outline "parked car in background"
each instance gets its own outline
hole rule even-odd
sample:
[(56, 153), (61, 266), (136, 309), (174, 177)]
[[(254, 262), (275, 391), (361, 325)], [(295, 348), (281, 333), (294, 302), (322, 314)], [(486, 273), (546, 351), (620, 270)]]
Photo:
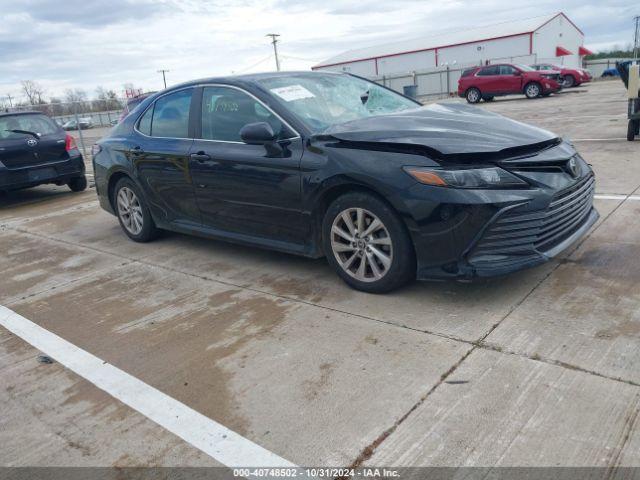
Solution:
[(613, 67), (605, 69), (601, 75), (601, 77), (620, 77), (620, 74), (616, 67)]
[(21, 112), (19, 113), (0, 113), (0, 191), (5, 191), (31, 187), (48, 183), (60, 185), (67, 184), (72, 191), (81, 191), (86, 189), (87, 183), (83, 158), (77, 147), (74, 139), (49, 117), (39, 112)]
[(561, 89), (559, 72), (539, 72), (525, 65), (507, 64), (497, 64), (471, 68), (464, 71), (458, 82), (458, 95), (466, 98), (469, 103), (477, 103), (481, 100), (490, 101), (499, 96), (514, 94), (524, 94), (527, 98), (532, 99), (541, 96), (547, 96)]
[[(463, 279), (504, 274), (545, 262), (581, 238), (599, 217), (593, 207), (594, 173), (571, 145), (552, 133), (481, 109), (453, 103), (426, 106), (373, 82), (344, 73), (314, 72), (276, 72), (192, 81), (152, 95), (92, 148), (97, 194), (102, 207), (116, 216), (125, 234), (136, 242), (148, 242), (163, 228), (316, 258), (325, 256), (336, 273), (353, 288), (375, 293), (390, 291), (413, 279)], [(545, 83), (537, 72), (526, 80)]]
[(574, 68), (570, 68), (558, 65), (544, 63), (540, 64), (535, 64), (530, 66), (534, 69), (541, 72), (559, 72), (561, 76), (561, 83), (564, 88), (576, 87), (584, 83), (589, 83), (592, 79), (591, 73), (584, 69)]
[(72, 130), (78, 130), (78, 125), (82, 129), (88, 129), (93, 128), (93, 120), (89, 117), (82, 117), (77, 120), (73, 119), (68, 121), (62, 125), (62, 128), (67, 131)]
[(127, 101), (116, 124), (120, 122), (132, 111), (146, 98), (157, 92), (148, 92), (136, 96), (132, 98), (127, 99)]

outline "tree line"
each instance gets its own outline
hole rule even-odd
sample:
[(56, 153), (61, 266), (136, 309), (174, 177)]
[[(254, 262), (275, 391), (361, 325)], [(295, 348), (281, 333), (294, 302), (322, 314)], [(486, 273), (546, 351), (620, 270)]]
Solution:
[[(32, 107), (36, 110), (41, 111), (53, 116), (58, 116), (117, 110), (123, 108), (123, 100), (119, 98), (115, 91), (99, 86), (95, 88), (93, 98), (89, 98), (87, 91), (81, 88), (66, 89), (63, 96), (47, 96), (45, 88), (37, 82), (32, 80), (22, 80), (21, 85), (21, 97), (19, 98), (9, 96), (0, 98), (0, 110), (11, 108), (23, 109)], [(133, 85), (127, 83), (123, 88), (134, 90)]]
[(593, 54), (585, 56), (585, 60), (590, 60), (612, 58), (633, 58), (634, 53), (632, 44), (629, 43), (624, 47), (617, 45), (610, 49)]

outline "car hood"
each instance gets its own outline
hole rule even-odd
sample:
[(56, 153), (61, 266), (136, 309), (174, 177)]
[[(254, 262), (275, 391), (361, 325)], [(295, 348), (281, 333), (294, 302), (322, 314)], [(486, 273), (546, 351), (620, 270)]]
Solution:
[(333, 126), (323, 132), (322, 136), (328, 136), (348, 143), (384, 144), (388, 147), (398, 146), (411, 147), (423, 147), (436, 156), (442, 156), (478, 153), (495, 153), (529, 146), (533, 147), (547, 145), (559, 141), (558, 137), (551, 132), (504, 117), (481, 108), (455, 103), (435, 104), (425, 107), (383, 115), (368, 117)]

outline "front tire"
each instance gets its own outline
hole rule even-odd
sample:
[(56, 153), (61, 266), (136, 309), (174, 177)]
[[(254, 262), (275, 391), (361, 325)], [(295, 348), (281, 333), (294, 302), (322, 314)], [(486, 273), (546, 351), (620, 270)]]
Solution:
[(465, 94), (466, 99), (468, 103), (473, 104), (479, 103), (482, 97), (479, 89), (472, 87), (467, 90)]
[(80, 192), (86, 190), (87, 186), (87, 181), (86, 176), (82, 175), (84, 176), (76, 177), (72, 178), (67, 184), (71, 191), (76, 192)]
[(324, 218), (322, 227), (324, 251), (329, 263), (340, 277), (352, 288), (371, 293), (385, 293), (401, 287), (415, 278), (416, 261), (412, 242), (403, 222), (390, 206), (374, 195), (363, 192), (354, 192), (340, 196), (328, 208)]
[(575, 86), (577, 86), (576, 83), (574, 76), (569, 74), (570, 75), (566, 75), (563, 79), (563, 87), (566, 88), (571, 88)]
[(153, 240), (158, 236), (159, 232), (154, 222), (144, 198), (136, 184), (128, 178), (121, 178), (115, 186), (113, 202), (115, 211), (122, 229), (129, 238), (137, 242), (147, 242)]
[(541, 86), (537, 83), (533, 82), (526, 85), (524, 91), (525, 94), (528, 99), (532, 99), (537, 98), (541, 95), (542, 91)]

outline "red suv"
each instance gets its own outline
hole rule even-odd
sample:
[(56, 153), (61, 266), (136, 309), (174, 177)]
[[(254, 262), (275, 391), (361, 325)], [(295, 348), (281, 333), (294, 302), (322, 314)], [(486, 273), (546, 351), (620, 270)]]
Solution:
[(524, 94), (530, 99), (549, 95), (560, 90), (560, 72), (554, 71), (539, 72), (527, 66), (506, 64), (498, 64), (472, 68), (464, 71), (458, 82), (458, 95), (466, 98), (469, 103), (477, 103), (482, 99), (489, 101), (493, 100), (495, 96), (499, 96), (511, 94)]
[(536, 64), (530, 66), (534, 69), (541, 72), (555, 71), (559, 71), (561, 75), (561, 82), (563, 87), (567, 88), (576, 87), (583, 83), (591, 82), (592, 78), (591, 74), (587, 70), (570, 68), (551, 64)]

